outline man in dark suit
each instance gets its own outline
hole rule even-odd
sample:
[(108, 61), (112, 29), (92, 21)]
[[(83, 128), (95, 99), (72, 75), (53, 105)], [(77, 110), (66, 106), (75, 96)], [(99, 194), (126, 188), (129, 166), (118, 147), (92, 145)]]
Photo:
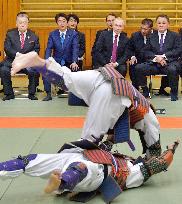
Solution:
[[(129, 65), (130, 63), (129, 70), (130, 78), (134, 87), (138, 90), (139, 90), (139, 88), (137, 84), (136, 74), (136, 70), (135, 68), (137, 64), (143, 63), (145, 62), (144, 51), (143, 47), (144, 48), (146, 44), (150, 34), (151, 34), (158, 31), (154, 30), (153, 29), (153, 21), (150, 19), (146, 18), (142, 20), (141, 25), (140, 31), (139, 31), (132, 33), (131, 37), (128, 44), (128, 51), (130, 54), (130, 58)], [(158, 94), (160, 95), (164, 95), (169, 96), (169, 94), (163, 89), (168, 86), (166, 77), (163, 76), (161, 80), (161, 86)], [(142, 86), (143, 94), (145, 97), (149, 97), (148, 87), (146, 86), (144, 86), (143, 88)], [(145, 78), (146, 82), (147, 85), (147, 78)]]
[(127, 68), (126, 62), (128, 58), (127, 54), (127, 50), (126, 50), (129, 39), (127, 38), (126, 33), (123, 32), (124, 26), (124, 20), (118, 17), (114, 20), (113, 25), (113, 30), (107, 31), (103, 31), (99, 37), (99, 38), (96, 44), (96, 54), (97, 58), (98, 66), (102, 67), (105, 66), (109, 67), (113, 67), (125, 77), (126, 76)]
[(98, 30), (96, 34), (96, 36), (92, 49), (91, 53), (92, 59), (92, 68), (94, 69), (98, 67), (97, 64), (97, 55), (95, 54), (96, 44), (98, 40), (100, 35), (102, 32), (103, 31), (108, 31), (113, 29), (113, 23), (116, 17), (117, 16), (113, 13), (111, 13), (107, 15), (105, 21), (106, 19), (106, 22), (107, 28), (102, 30)]
[(68, 28), (77, 31), (78, 35), (79, 51), (78, 57), (78, 61), (77, 63), (80, 71), (81, 69), (82, 71), (83, 65), (83, 59), (84, 59), (83, 57), (85, 53), (85, 34), (79, 31), (78, 31), (77, 27), (79, 23), (79, 17), (77, 15), (73, 14), (69, 14), (68, 17)]
[[(12, 86), (11, 76), (10, 74), (12, 63), (14, 59), (18, 53), (23, 53), (23, 54), (27, 53), (31, 51), (35, 51), (39, 53), (40, 48), (38, 36), (32, 31), (28, 28), (29, 19), (27, 14), (25, 12), (21, 12), (17, 14), (16, 23), (17, 28), (12, 29), (7, 32), (6, 37), (4, 44), (4, 49), (6, 56), (3, 62), (1, 63), (3, 64), (1, 68), (1, 76), (5, 97), (1, 100), (8, 100), (13, 99), (15, 98)], [(28, 68), (21, 71), (22, 72), (28, 75), (29, 80), (28, 93), (28, 98), (32, 100), (38, 100), (38, 99), (35, 95), (36, 90), (37, 80), (39, 74), (34, 70)]]
[(147, 62), (146, 63), (138, 64), (136, 67), (136, 72), (138, 81), (138, 85), (145, 86), (146, 86), (145, 77), (145, 76), (159, 74), (166, 74), (168, 78), (169, 82), (169, 86), (171, 89), (171, 101), (175, 101), (178, 100), (178, 77), (179, 73), (180, 63), (178, 59), (179, 58), (182, 51), (182, 45), (180, 37), (177, 33), (168, 30), (169, 24), (169, 17), (166, 15), (161, 15), (157, 16), (156, 20), (158, 32), (156, 32), (151, 35), (150, 34), (149, 42), (146, 46), (144, 50), (145, 58)]
[[(129, 63), (130, 65), (129, 70), (130, 78), (134, 87), (138, 90), (139, 90), (139, 88), (137, 84), (136, 75), (136, 71), (135, 66), (138, 64), (145, 62), (144, 53), (143, 54), (143, 49), (145, 46), (146, 45), (148, 36), (153, 32), (152, 27), (153, 29), (153, 22), (151, 19), (147, 19), (147, 18), (142, 20), (141, 25), (140, 31), (139, 31), (132, 33), (131, 37), (129, 41), (127, 49), (130, 54), (130, 59)], [(145, 89), (147, 88), (143, 88), (143, 92), (145, 93)], [(147, 81), (147, 78), (146, 79)]]
[[(55, 20), (59, 28), (55, 30), (50, 33), (49, 36), (45, 53), (45, 59), (47, 59), (52, 56), (55, 60), (58, 63), (62, 66), (66, 66), (70, 68), (73, 71), (77, 71), (79, 68), (77, 64), (78, 60), (79, 47), (78, 40), (78, 34), (75, 30), (69, 29), (67, 29), (68, 24), (67, 15), (63, 13), (59, 13), (55, 15)], [(43, 101), (47, 101), (52, 100), (51, 93), (51, 84), (44, 78), (43, 77), (44, 88), (47, 94), (47, 95), (43, 100)]]

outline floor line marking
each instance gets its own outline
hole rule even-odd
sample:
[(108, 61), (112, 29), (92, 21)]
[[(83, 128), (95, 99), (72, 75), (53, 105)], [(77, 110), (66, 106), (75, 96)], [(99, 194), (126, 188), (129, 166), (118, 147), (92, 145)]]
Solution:
[[(85, 118), (83, 117), (0, 117), (0, 128), (82, 128), (84, 123)], [(158, 117), (160, 123), (160, 127), (165, 129), (166, 128), (172, 128), (181, 129), (182, 127), (182, 117)]]

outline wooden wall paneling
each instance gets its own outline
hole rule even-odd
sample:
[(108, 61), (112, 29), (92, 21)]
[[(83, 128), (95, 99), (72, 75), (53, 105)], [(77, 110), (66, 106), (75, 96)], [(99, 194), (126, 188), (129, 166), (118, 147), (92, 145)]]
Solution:
[(91, 66), (91, 54), (90, 50), (91, 52), (91, 47), (90, 43), (91, 39), (91, 34), (90, 29), (85, 29), (84, 33), (85, 31), (86, 41), (86, 46), (85, 61), (85, 67), (86, 69)]
[(7, 14), (8, 12), (8, 16), (7, 20), (8, 18), (7, 27), (10, 28), (14, 28), (16, 25), (16, 16), (17, 14), (20, 10), (20, 0), (8, 0), (8, 7)]
[[(15, 27), (16, 16), (17, 14), (20, 10), (20, 0), (0, 0), (0, 13), (1, 17), (0, 24), (1, 31), (0, 38), (0, 49), (3, 50), (4, 48), (4, 42), (6, 33), (8, 29)], [(1, 56), (1, 61), (3, 58), (3, 56)]]
[(124, 32), (126, 32), (128, 37), (130, 37), (132, 33), (138, 31), (140, 29), (140, 25), (139, 23), (138, 27), (125, 27)]
[(90, 51), (89, 49), (90, 56), (90, 60), (92, 64), (92, 58), (91, 53), (93, 45), (95, 41), (97, 31), (105, 28), (99, 28), (101, 27), (97, 28), (91, 28), (90, 31)]
[(29, 28), (34, 31), (39, 38), (40, 48), (40, 52), (39, 53), (42, 58), (44, 55), (45, 46), (44, 37), (44, 31), (40, 28)]
[(41, 57), (44, 57), (45, 49), (45, 43), (44, 32), (45, 34), (44, 30), (39, 29), (36, 31), (35, 32), (39, 37), (40, 49), (40, 53), (39, 53)]
[(44, 57), (45, 53), (45, 50), (47, 45), (48, 37), (50, 32), (56, 28), (44, 28), (46, 27), (41, 28), (35, 27), (31, 27), (32, 30), (39, 36), (40, 48), (40, 56), (43, 57)]
[(6, 33), (7, 27), (7, 22), (8, 14), (7, 16), (8, 12), (7, 14), (8, 6), (8, 0), (2, 0), (2, 5), (1, 3), (2, 7), (2, 22), (1, 27), (2, 25), (2, 32), (1, 37), (0, 41), (1, 40), (2, 52), (1, 61), (4, 57), (4, 51), (3, 53), (4, 47), (4, 41)]
[(3, 0), (0, 0), (0, 26), (2, 26), (3, 12)]

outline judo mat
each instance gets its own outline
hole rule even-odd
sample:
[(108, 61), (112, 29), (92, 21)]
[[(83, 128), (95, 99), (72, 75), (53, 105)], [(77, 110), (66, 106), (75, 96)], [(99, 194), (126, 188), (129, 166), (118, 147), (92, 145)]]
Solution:
[[(19, 154), (24, 155), (31, 153), (56, 153), (62, 145), (66, 142), (73, 141), (80, 138), (81, 130), (87, 110), (87, 107), (71, 107), (67, 105), (67, 98), (61, 98), (53, 97), (52, 101), (45, 102), (41, 101), (43, 96), (39, 93), (38, 98), (41, 100), (33, 101), (24, 99), (19, 100), (17, 99), (4, 102), (0, 100), (0, 161), (7, 160), (18, 156)], [(182, 174), (182, 147), (181, 143), (176, 151), (173, 163), (169, 168), (167, 172), (163, 172), (150, 178), (144, 185), (138, 188), (130, 189), (125, 191), (112, 202), (115, 204), (171, 204), (181, 204), (182, 200)], [(0, 204), (54, 204), (75, 203), (71, 201), (68, 201), (66, 197), (57, 197), (53, 195), (46, 195), (43, 191), (47, 181), (39, 178), (29, 177), (23, 175), (18, 178), (4, 181), (0, 180)], [(169, 98), (165, 97), (153, 96), (151, 100), (153, 104), (156, 108), (166, 108), (166, 114), (158, 115), (161, 126), (161, 144), (164, 151), (166, 146), (171, 143), (177, 138), (182, 139), (182, 98), (179, 94), (179, 101), (171, 102)], [(132, 130), (131, 133), (131, 138), (136, 147), (136, 151), (132, 152), (126, 143), (116, 145), (114, 148), (123, 153), (136, 157), (141, 154), (142, 149), (138, 133)], [(99, 195), (87, 203), (90, 204), (95, 203), (99, 204), (104, 203), (103, 198)], [(3, 98), (1, 93), (0, 98)]]

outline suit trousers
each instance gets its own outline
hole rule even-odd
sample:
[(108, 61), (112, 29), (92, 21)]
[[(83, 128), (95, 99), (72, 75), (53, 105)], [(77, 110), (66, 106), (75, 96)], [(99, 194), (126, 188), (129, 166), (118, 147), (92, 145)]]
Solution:
[[(136, 75), (136, 68), (135, 68), (137, 64), (133, 64), (135, 65), (130, 65), (129, 68), (129, 75), (132, 82), (132, 84), (138, 91), (139, 89), (139, 87), (137, 82), (138, 82)], [(147, 84), (147, 79), (145, 76), (145, 80), (144, 83)]]
[[(7, 66), (5, 65), (1, 67), (1, 77), (3, 85), (4, 93), (6, 95), (12, 95), (14, 94), (12, 86), (11, 73), (10, 75), (11, 70), (11, 66)], [(19, 72), (20, 73), (26, 73), (24, 74), (28, 75), (29, 83), (28, 87), (28, 91), (29, 95), (34, 95), (36, 91), (37, 80), (39, 73), (36, 71), (32, 69), (24, 69)]]
[[(51, 93), (51, 83), (44, 77), (42, 77), (44, 87), (44, 91), (47, 93)], [(70, 67), (70, 64), (72, 63), (66, 63), (64, 66)], [(59, 62), (59, 64), (60, 64), (60, 63)]]
[(116, 69), (123, 77), (125, 77), (127, 72), (127, 65), (125, 64), (121, 64), (117, 66)]
[(163, 67), (160, 65), (156, 63), (151, 62), (147, 63), (143, 63), (136, 65), (136, 71), (137, 85), (140, 86), (144, 86), (148, 85), (146, 83), (145, 76), (161, 74), (166, 74), (168, 78), (169, 82), (169, 86), (171, 89), (171, 94), (173, 94), (177, 96), (178, 90), (179, 71), (180, 67), (180, 63), (176, 61), (168, 63), (166, 66)]

